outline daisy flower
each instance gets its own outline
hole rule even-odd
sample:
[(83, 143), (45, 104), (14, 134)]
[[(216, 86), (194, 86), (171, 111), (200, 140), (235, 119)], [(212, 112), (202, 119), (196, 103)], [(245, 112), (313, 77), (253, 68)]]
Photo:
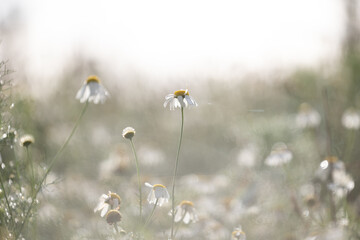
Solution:
[(128, 139), (132, 139), (134, 137), (135, 133), (135, 129), (131, 127), (126, 127), (125, 129), (124, 127), (122, 134), (123, 138)]
[(81, 103), (88, 101), (89, 102), (93, 102), (96, 104), (100, 103), (98, 102), (104, 103), (106, 99), (109, 95), (108, 91), (102, 86), (98, 77), (93, 75), (89, 76), (87, 80), (85, 81), (83, 85), (77, 93), (76, 95), (76, 99), (79, 99)]
[(31, 135), (25, 135), (21, 137), (20, 140), (20, 145), (26, 147), (30, 146), (29, 145), (34, 143), (35, 141), (33, 136)]
[[(191, 222), (195, 223), (196, 222), (198, 221), (198, 217), (195, 209), (194, 206), (193, 202), (183, 200), (175, 209), (175, 220), (173, 221), (178, 222), (182, 221), (186, 224), (188, 224)], [(171, 213), (168, 214), (171, 215)]]
[(110, 190), (108, 194), (102, 194), (97, 205), (94, 210), (94, 212), (101, 211), (100, 215), (103, 217), (109, 212), (109, 210), (115, 209), (119, 209), (120, 207), (121, 200), (120, 196), (115, 193), (112, 193)]
[(356, 130), (360, 128), (360, 116), (359, 111), (358, 113), (355, 109), (349, 108), (351, 109), (347, 109), (343, 114), (341, 120), (342, 124), (345, 128), (350, 129)]
[(107, 223), (111, 225), (115, 224), (120, 221), (121, 221), (121, 215), (119, 211), (117, 210), (110, 210), (106, 215), (106, 219)]
[(168, 94), (165, 98), (164, 107), (166, 108), (169, 103), (170, 107), (170, 110), (174, 110), (176, 108), (183, 108), (193, 106), (198, 106), (198, 105), (194, 99), (189, 95), (189, 91), (186, 89), (187, 90), (180, 89), (182, 90), (175, 91), (174, 94)]
[(320, 124), (321, 120), (321, 117), (318, 111), (317, 111), (310, 105), (306, 103), (302, 103), (299, 108), (299, 111), (296, 117), (296, 123), (299, 128), (312, 128), (316, 127)]
[(231, 235), (231, 239), (234, 240), (246, 240), (246, 234), (240, 229), (242, 228), (235, 228)]
[(279, 143), (274, 144), (270, 153), (265, 160), (265, 164), (269, 166), (279, 166), (287, 163), (291, 161), (293, 157), (292, 152), (287, 148), (286, 144), (282, 142), (277, 142)]
[(147, 198), (147, 200), (149, 203), (150, 204), (155, 204), (159, 206), (161, 206), (165, 203), (167, 203), (170, 197), (168, 192), (165, 186), (161, 184), (158, 184), (152, 185), (146, 182), (145, 185), (148, 187), (152, 188)]

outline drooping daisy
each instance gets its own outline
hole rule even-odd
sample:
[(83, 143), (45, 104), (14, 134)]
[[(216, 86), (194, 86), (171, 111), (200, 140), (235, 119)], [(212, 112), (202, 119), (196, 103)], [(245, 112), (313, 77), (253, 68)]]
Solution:
[(165, 203), (167, 203), (170, 197), (168, 192), (165, 186), (161, 184), (158, 184), (152, 185), (146, 182), (145, 185), (148, 187), (152, 188), (147, 198), (147, 200), (149, 203), (150, 204), (156, 204), (157, 206), (161, 206)]
[(89, 102), (93, 102), (96, 104), (100, 103), (98, 102), (104, 103), (106, 99), (109, 95), (108, 91), (102, 86), (98, 77), (93, 75), (89, 76), (87, 80), (85, 81), (83, 85), (77, 93), (76, 95), (76, 99), (79, 99), (81, 103), (88, 101)]
[[(174, 221), (177, 222), (183, 221), (185, 224), (189, 224), (190, 222), (194, 223), (198, 221), (198, 217), (195, 209), (194, 206), (193, 202), (184, 200), (175, 208), (175, 217)], [(171, 215), (171, 212), (168, 214)]]
[(120, 221), (121, 221), (121, 215), (119, 211), (115, 209), (116, 210), (110, 210), (106, 215), (106, 220), (108, 224), (112, 225)]
[(103, 217), (107, 214), (109, 210), (115, 209), (119, 209), (120, 207), (121, 199), (119, 195), (110, 191), (109, 192), (108, 194), (102, 194), (97, 205), (94, 210), (94, 212), (101, 211), (100, 215)]
[(348, 109), (343, 113), (341, 120), (343, 126), (348, 129), (352, 129), (356, 130), (360, 128), (360, 116), (359, 112), (352, 108)]
[(241, 228), (235, 228), (231, 235), (231, 239), (234, 240), (246, 240), (246, 236), (245, 232), (242, 231)]
[(35, 141), (33, 136), (31, 135), (23, 135), (20, 139), (20, 145), (26, 147), (30, 146), (29, 145), (34, 143)]
[(189, 95), (189, 91), (187, 89), (185, 90), (181, 89), (174, 92), (174, 94), (168, 94), (165, 98), (164, 107), (166, 108), (169, 103), (170, 107), (170, 110), (174, 110), (176, 108), (182, 108), (194, 106), (198, 106), (198, 105), (194, 99)]

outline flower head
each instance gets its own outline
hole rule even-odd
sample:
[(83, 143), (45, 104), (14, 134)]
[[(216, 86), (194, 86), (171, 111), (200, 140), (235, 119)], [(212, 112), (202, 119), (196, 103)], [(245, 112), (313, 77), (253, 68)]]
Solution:
[(318, 111), (317, 111), (310, 105), (306, 103), (302, 103), (299, 108), (299, 111), (296, 117), (296, 123), (298, 127), (303, 128), (312, 128), (316, 127), (320, 124), (321, 120), (321, 117)]
[(31, 135), (24, 135), (20, 138), (20, 142), (21, 146), (28, 147), (29, 145), (34, 143), (35, 141), (33, 136)]
[(109, 210), (115, 209), (119, 209), (120, 207), (121, 199), (119, 195), (110, 191), (109, 192), (108, 194), (102, 194), (97, 205), (94, 210), (94, 212), (101, 211), (100, 215), (103, 217), (107, 214)]
[(358, 113), (355, 109), (349, 108), (351, 109), (347, 109), (343, 114), (341, 120), (343, 126), (348, 129), (352, 129), (356, 130), (360, 128), (360, 116), (359, 111)]
[(288, 149), (286, 144), (282, 142), (279, 142), (274, 144), (270, 153), (265, 160), (265, 164), (269, 166), (277, 166), (285, 164), (291, 161), (292, 159), (292, 152), (289, 150)]
[(127, 139), (131, 140), (132, 138), (135, 134), (135, 129), (131, 127), (125, 127), (127, 128), (123, 129), (122, 136), (126, 139)]
[(242, 231), (241, 228), (235, 228), (231, 235), (231, 239), (234, 240), (246, 240), (246, 236), (245, 232)]
[(104, 103), (106, 99), (109, 95), (108, 91), (102, 86), (98, 77), (93, 75), (89, 76), (87, 80), (85, 81), (83, 85), (77, 93), (76, 95), (76, 99), (79, 99), (81, 103), (86, 102), (86, 101), (93, 102), (96, 104), (100, 103), (98, 102)]
[(189, 95), (189, 91), (187, 89), (185, 90), (181, 89), (174, 92), (174, 94), (168, 94), (165, 98), (164, 107), (166, 108), (169, 103), (170, 107), (170, 110), (173, 110), (178, 107), (181, 108), (193, 106), (198, 106), (198, 105), (194, 99)]
[(110, 210), (106, 215), (106, 220), (108, 224), (112, 225), (120, 221), (121, 221), (121, 215), (119, 211), (117, 210)]
[(190, 224), (188, 223), (192, 222), (194, 223), (198, 221), (198, 217), (195, 209), (194, 206), (193, 202), (184, 200), (175, 208), (175, 217), (174, 221), (177, 222), (183, 221), (186, 224)]
[(168, 192), (165, 186), (161, 184), (158, 184), (152, 185), (146, 182), (145, 185), (148, 187), (152, 188), (147, 198), (147, 200), (149, 203), (150, 204), (155, 204), (159, 206), (161, 206), (165, 203), (167, 203), (170, 197)]

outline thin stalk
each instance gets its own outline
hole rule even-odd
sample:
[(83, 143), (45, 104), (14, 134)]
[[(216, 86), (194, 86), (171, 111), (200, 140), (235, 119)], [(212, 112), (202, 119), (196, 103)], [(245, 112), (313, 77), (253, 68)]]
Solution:
[(175, 185), (177, 170), (178, 169), (179, 157), (181, 146), (183, 134), (184, 120), (184, 110), (182, 106), (181, 109), (181, 120), (182, 118), (181, 125), (180, 136), (179, 140), (179, 144), (177, 152), (176, 160), (175, 165), (173, 178), (172, 185), (172, 219), (171, 234), (171, 238), (169, 239), (173, 240), (174, 238), (174, 232), (175, 214)]
[(114, 228), (117, 234), (119, 233), (118, 227), (116, 221), (114, 224)]
[(139, 195), (139, 201), (140, 217), (140, 222), (142, 219), (142, 197), (141, 184), (140, 173), (138, 159), (135, 148), (133, 142), (132, 138), (130, 138), (131, 145), (133, 153), (135, 158), (137, 174), (138, 181)]
[(153, 215), (156, 208), (158, 202), (158, 198), (157, 198), (153, 208), (150, 214), (145, 223), (143, 227), (143, 229), (147, 226), (151, 219)]
[(24, 226), (26, 222), (29, 217), (30, 213), (36, 198), (41, 189), (43, 184), (46, 179), (47, 176), (50, 172), (55, 162), (66, 147), (70, 141), (76, 130), (80, 122), (80, 121), (84, 114), (88, 106), (89, 102), (87, 101), (74, 126), (70, 134), (64, 143), (58, 151), (50, 162), (49, 166), (47, 170), (38, 185), (36, 190), (33, 195), (31, 203), (26, 213), (25, 217), (19, 230), (15, 236), (15, 239), (17, 239), (21, 233)]
[(31, 191), (32, 195), (33, 193), (35, 189), (34, 190), (35, 183), (34, 170), (33, 166), (32, 159), (29, 152), (28, 145), (26, 148), (27, 158), (27, 160), (30, 166), (31, 176)]
[(174, 237), (175, 237), (179, 229), (183, 222), (183, 220), (186, 214), (186, 213), (185, 211), (182, 217), (179, 222), (179, 223), (176, 228), (175, 230)]

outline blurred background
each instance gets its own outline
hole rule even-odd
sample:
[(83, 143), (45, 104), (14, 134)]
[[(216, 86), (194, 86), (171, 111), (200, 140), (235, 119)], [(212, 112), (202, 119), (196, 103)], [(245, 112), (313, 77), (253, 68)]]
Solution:
[[(178, 239), (230, 239), (234, 228), (241, 226), (248, 239), (360, 239), (359, 154), (360, 107), (359, 5), (357, 0), (311, 0), (199, 1), (80, 1), (3, 0), (0, 9), (0, 57), (3, 86), (7, 84), (9, 88), (2, 88), (2, 125), (3, 143), (9, 136), (9, 129), (16, 129), (16, 135), (10, 145), (19, 160), (26, 158), (26, 153), (18, 144), (19, 136), (32, 133), (36, 140), (30, 151), (39, 175), (69, 134), (82, 108), (74, 96), (89, 75), (98, 75), (111, 97), (104, 104), (90, 105), (73, 139), (55, 165), (39, 198), (37, 212), (24, 232), (25, 239), (110, 239), (113, 229), (93, 210), (101, 194), (111, 191), (119, 194), (123, 201), (121, 227), (127, 232), (134, 231), (137, 219), (137, 184), (135, 164), (129, 142), (121, 137), (122, 129), (131, 125), (136, 131), (134, 142), (138, 152), (143, 182), (161, 183), (170, 188), (181, 122), (180, 110), (170, 111), (163, 107), (164, 96), (179, 89), (189, 89), (190, 94), (199, 104), (198, 108), (185, 109), (185, 129), (180, 161), (176, 202), (186, 199), (193, 201), (199, 215), (199, 221), (193, 225), (179, 227)], [(157, 212), (149, 230), (145, 232), (145, 239), (166, 239), (169, 220), (169, 204)], [(3, 147), (1, 151), (3, 161), (6, 167), (16, 158)], [(145, 213), (152, 211), (144, 199)], [(150, 191), (144, 187), (144, 196)]]

